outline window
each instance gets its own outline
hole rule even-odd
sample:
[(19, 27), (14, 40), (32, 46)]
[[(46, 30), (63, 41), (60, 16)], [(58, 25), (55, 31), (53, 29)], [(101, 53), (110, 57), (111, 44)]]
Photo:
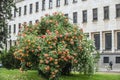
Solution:
[(29, 21), (29, 25), (32, 25), (32, 21)]
[(12, 45), (12, 40), (10, 40), (10, 49)]
[(104, 19), (109, 19), (109, 6), (105, 6), (107, 7), (104, 7)]
[(83, 22), (87, 22), (87, 10), (84, 10), (83, 13)]
[(117, 49), (120, 49), (120, 32), (117, 32)]
[(93, 21), (98, 19), (97, 12), (97, 8), (93, 9)]
[(96, 50), (99, 50), (100, 48), (100, 34), (94, 34), (94, 38)]
[(35, 20), (35, 23), (38, 23), (39, 21), (40, 20)]
[(18, 24), (19, 28), (19, 32), (21, 32), (21, 23)]
[(64, 0), (64, 5), (68, 5), (68, 0)]
[(14, 33), (16, 33), (16, 24), (14, 24)]
[(19, 16), (21, 16), (21, 7), (19, 7)]
[(32, 14), (32, 6), (34, 5), (30, 4), (30, 14)]
[(109, 57), (103, 57), (103, 63), (109, 63)]
[(11, 32), (11, 25), (9, 25), (9, 35)]
[(36, 2), (36, 12), (40, 11), (39, 10), (39, 2)]
[(27, 13), (27, 6), (25, 4), (24, 9), (24, 15), (28, 14)]
[(52, 0), (49, 0), (49, 9), (52, 9)]
[(77, 3), (77, 0), (73, 0), (73, 3)]
[(77, 23), (77, 12), (74, 12), (73, 15), (73, 23)]
[(14, 9), (14, 19), (16, 16), (16, 9)]
[(60, 7), (60, 0), (57, 0), (56, 3), (56, 7)]
[(106, 33), (105, 36), (105, 50), (111, 50), (112, 46), (112, 39), (111, 35), (112, 37), (111, 33)]
[(116, 63), (120, 63), (120, 57), (116, 57)]
[(68, 19), (68, 14), (63, 15), (66, 16)]
[(120, 17), (120, 4), (117, 4), (116, 7), (116, 17)]
[(42, 0), (42, 10), (45, 10), (45, 0)]

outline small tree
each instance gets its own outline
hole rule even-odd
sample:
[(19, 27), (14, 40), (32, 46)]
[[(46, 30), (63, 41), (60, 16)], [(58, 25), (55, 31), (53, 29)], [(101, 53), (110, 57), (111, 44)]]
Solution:
[(40, 74), (49, 79), (56, 80), (57, 80), (60, 75), (63, 74), (69, 74), (72, 68), (73, 67), (77, 69), (81, 72), (83, 72), (86, 74), (91, 74), (93, 71), (93, 60), (92, 53), (94, 52), (94, 48), (91, 41), (87, 39), (85, 35), (83, 33), (82, 29), (79, 29), (78, 26), (70, 24), (67, 18), (61, 13), (53, 13), (53, 16), (46, 14), (47, 15), (43, 18), (40, 19), (42, 20), (34, 25), (28, 25), (30, 26), (24, 25), (24, 29), (21, 34), (19, 34), (18, 42), (18, 46), (15, 52), (14, 53), (15, 57), (20, 60), (22, 65), (20, 69), (21, 70), (23, 70), (30, 67), (37, 67), (37, 70), (38, 68)]

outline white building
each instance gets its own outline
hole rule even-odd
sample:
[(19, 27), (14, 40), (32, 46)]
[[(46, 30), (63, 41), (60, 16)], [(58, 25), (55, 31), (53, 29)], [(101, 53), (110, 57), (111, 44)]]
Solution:
[(113, 63), (113, 68), (119, 68), (120, 70), (120, 0), (16, 0), (16, 5), (18, 9), (18, 13), (16, 13), (13, 9), (13, 18), (10, 22), (9, 20), (9, 32), (11, 35), (11, 36), (8, 40), (7, 44), (7, 48), (8, 48), (12, 45), (14, 45), (17, 38), (17, 35), (19, 31), (20, 26), (25, 22), (28, 24), (30, 23), (34, 23), (40, 19), (40, 18), (46, 14), (51, 14), (54, 12), (62, 12), (67, 16), (69, 17), (70, 22), (78, 25), (82, 27), (84, 31), (84, 32), (88, 34), (90, 39), (93, 39), (95, 42), (96, 49), (100, 51), (101, 55), (99, 65), (102, 69), (103, 68), (110, 63), (111, 60)]

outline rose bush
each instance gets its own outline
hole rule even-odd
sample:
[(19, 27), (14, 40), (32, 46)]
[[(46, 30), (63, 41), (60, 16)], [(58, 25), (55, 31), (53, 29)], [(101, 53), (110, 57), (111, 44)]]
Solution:
[(53, 15), (50, 15), (46, 14), (45, 17), (42, 17), (41, 20), (34, 25), (29, 25), (28, 27), (25, 23), (21, 29), (22, 32), (18, 34), (19, 36), (17, 43), (17, 47), (14, 53), (14, 56), (21, 61), (21, 66), (20, 70), (22, 71), (28, 68), (30, 69), (34, 68), (39, 70), (39, 73), (48, 79), (53, 80), (57, 80), (61, 74), (69, 74), (71, 70), (77, 69), (78, 71), (83, 72), (86, 74), (93, 72), (93, 59), (92, 54), (94, 51), (94, 46), (93, 46), (91, 41), (87, 39), (87, 37), (83, 33), (82, 29), (79, 29), (78, 26), (74, 25), (69, 23), (68, 18), (65, 17), (64, 14), (55, 12)]

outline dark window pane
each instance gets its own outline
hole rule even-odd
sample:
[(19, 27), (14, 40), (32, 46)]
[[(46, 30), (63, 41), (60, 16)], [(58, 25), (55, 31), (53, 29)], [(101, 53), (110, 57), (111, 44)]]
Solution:
[(64, 17), (65, 15), (68, 19), (68, 14), (64, 14)]
[(21, 16), (21, 7), (19, 7), (19, 16)]
[(84, 10), (83, 13), (83, 22), (87, 22), (87, 10)]
[(77, 0), (73, 0), (73, 3), (77, 3)]
[(116, 57), (116, 63), (120, 63), (120, 57)]
[(19, 32), (21, 32), (21, 23), (18, 24), (19, 28)]
[(112, 37), (111, 33), (106, 33), (105, 36), (105, 50), (111, 50), (112, 46)]
[(39, 10), (39, 2), (36, 2), (36, 12), (40, 11)]
[(9, 35), (11, 32), (11, 25), (9, 25)]
[(109, 6), (105, 6), (107, 7), (104, 7), (104, 19), (109, 19)]
[(32, 9), (33, 5), (31, 3), (30, 5), (30, 14), (32, 14)]
[(68, 5), (68, 0), (64, 0), (64, 5)]
[(49, 0), (49, 9), (52, 9), (52, 0)]
[(14, 24), (14, 33), (16, 33), (16, 24)]
[(45, 10), (45, 0), (42, 0), (42, 10)]
[(120, 4), (117, 4), (116, 7), (116, 17), (120, 17)]
[(120, 49), (120, 32), (117, 32), (117, 49)]
[(60, 0), (57, 0), (56, 5), (56, 7), (60, 7)]
[(27, 13), (27, 6), (25, 4), (24, 9), (24, 15), (28, 14)]
[(100, 48), (100, 34), (95, 34), (94, 37), (95, 44), (96, 50), (99, 50)]
[(14, 8), (14, 17), (16, 17), (16, 10)]
[(98, 18), (97, 13), (98, 15), (97, 10), (97, 8), (96, 8), (94, 9), (93, 10), (93, 20), (97, 20)]
[(73, 23), (77, 23), (77, 12), (74, 12), (73, 15)]
[(109, 57), (104, 57), (103, 59), (103, 63), (109, 63)]

